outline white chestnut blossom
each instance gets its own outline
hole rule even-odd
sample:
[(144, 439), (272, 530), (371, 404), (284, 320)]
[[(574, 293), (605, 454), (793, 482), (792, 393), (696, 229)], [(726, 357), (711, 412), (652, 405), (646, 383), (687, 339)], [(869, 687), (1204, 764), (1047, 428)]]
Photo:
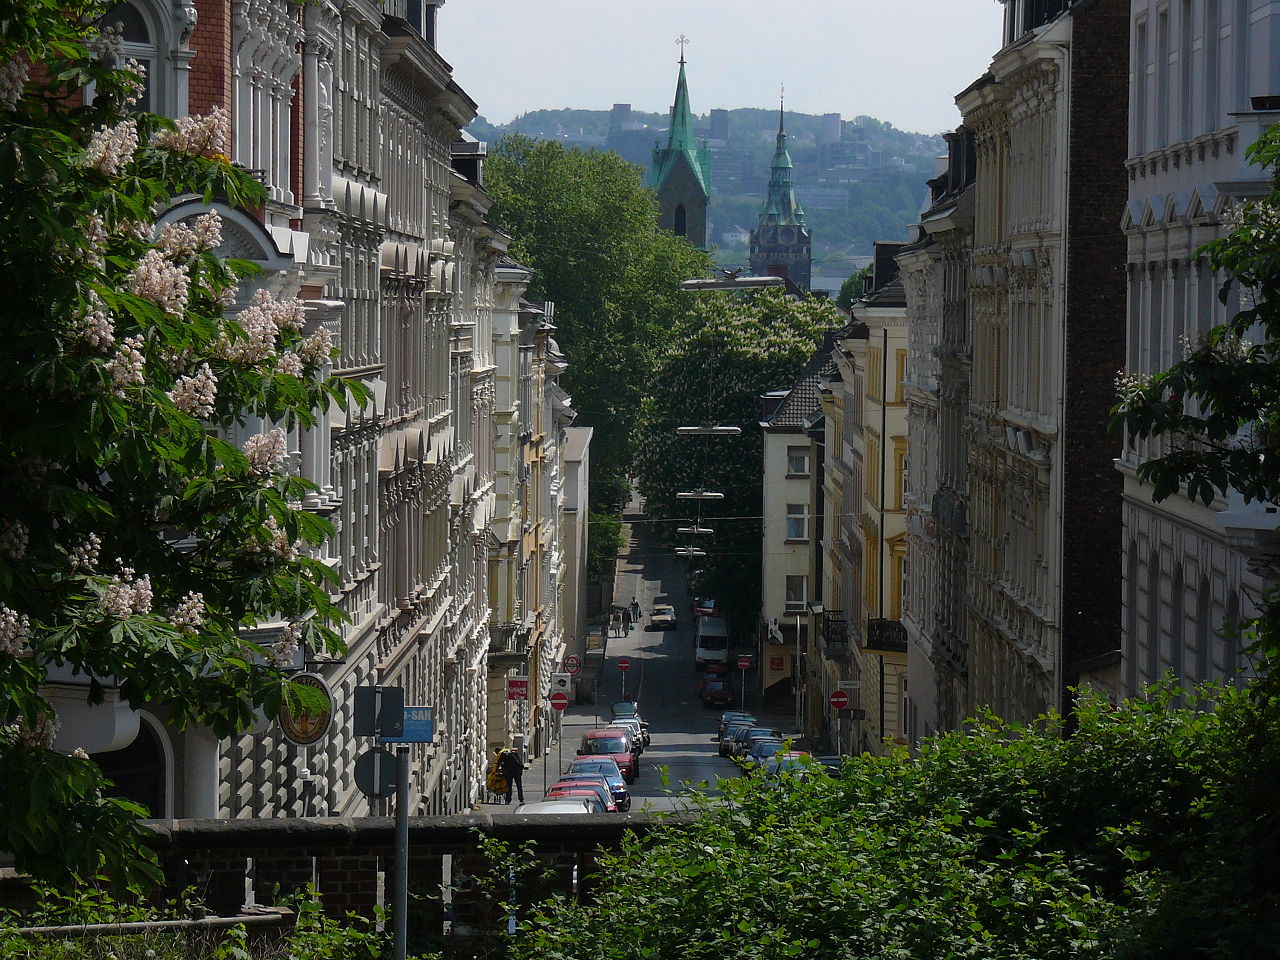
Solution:
[(214, 106), (207, 115), (182, 117), (176, 121), (177, 130), (161, 130), (152, 137), (152, 143), (178, 152), (196, 155), (210, 153), (225, 153), (230, 131), (230, 118), (228, 112), (220, 106)]
[(270, 664), (277, 667), (286, 666), (291, 664), (299, 646), (303, 631), (303, 625), (299, 623), (290, 623), (282, 632), (280, 637), (273, 645), (267, 659)]
[(26, 554), (29, 541), (29, 532), (27, 526), (19, 520), (14, 520), (6, 523), (0, 533), (0, 552), (10, 559), (16, 561), (21, 559)]
[(297, 353), (306, 364), (319, 364), (327, 361), (331, 358), (333, 347), (333, 339), (328, 329), (321, 327), (297, 347)]
[(9, 111), (14, 110), (20, 101), (28, 78), (29, 66), (25, 58), (20, 56), (13, 56), (0, 65), (0, 110)]
[(142, 615), (150, 612), (153, 595), (149, 576), (137, 577), (133, 569), (122, 565), (120, 574), (108, 584), (102, 598), (102, 608), (109, 617), (124, 618), (134, 615)]
[(189, 592), (180, 602), (169, 619), (170, 623), (184, 633), (194, 634), (204, 622), (204, 612), (205, 608), (203, 594), (199, 592)]
[(169, 398), (180, 411), (199, 418), (205, 418), (212, 415), (217, 392), (218, 382), (207, 363), (203, 363), (194, 375), (179, 377), (175, 383), (174, 389), (168, 392)]
[(218, 247), (222, 241), (220, 215), (214, 211), (199, 217), (190, 222), (177, 222), (166, 224), (161, 230), (156, 240), (156, 244), (163, 254), (170, 258), (188, 258), (197, 253)]
[(83, 747), (79, 746), (72, 750), (70, 756), (84, 760), (90, 759), (90, 757)]
[(280, 373), (297, 378), (301, 378), (304, 373), (304, 365), (302, 360), (297, 353), (290, 351), (285, 351), (279, 358), (277, 362), (277, 369)]
[(143, 62), (130, 58), (125, 62), (123, 70), (134, 75), (126, 80), (127, 91), (122, 99), (125, 107), (132, 107), (139, 103), (146, 88), (147, 65)]
[(250, 470), (255, 474), (262, 476), (283, 472), (287, 463), (288, 453), (284, 431), (278, 427), (268, 432), (256, 434), (245, 441), (244, 452), (249, 462)]
[(168, 313), (177, 315), (185, 311), (188, 303), (189, 277), (185, 266), (168, 260), (160, 250), (152, 249), (145, 253), (129, 276), (129, 289), (135, 294), (159, 306)]
[(81, 572), (89, 570), (96, 566), (99, 559), (101, 547), (101, 539), (95, 533), (89, 533), (85, 540), (71, 551), (70, 558), (73, 571)]
[(0, 603), (0, 653), (15, 657), (20, 655), (29, 649), (30, 631), (30, 624), (28, 616), (20, 614), (6, 605)]
[(113, 358), (106, 363), (105, 367), (112, 377), (112, 392), (118, 396), (123, 396), (126, 387), (143, 383), (145, 358), (142, 352), (143, 340), (140, 334), (127, 339), (121, 344)]
[(40, 714), (34, 726), (19, 724), (10, 726), (7, 731), (15, 735), (15, 745), (20, 751), (33, 753), (42, 750), (50, 749), (57, 735), (60, 724), (55, 714)]
[(115, 125), (98, 129), (92, 136), (81, 159), (81, 163), (85, 168), (97, 170), (107, 176), (116, 176), (132, 158), (138, 146), (138, 139), (136, 123), (133, 119), (127, 119)]
[(252, 305), (263, 310), (266, 315), (279, 330), (301, 330), (305, 320), (305, 305), (298, 297), (285, 300), (277, 300), (263, 287), (255, 292), (251, 301)]
[(280, 527), (274, 516), (269, 516), (264, 524), (265, 529), (269, 532), (269, 539), (262, 549), (273, 556), (286, 561), (293, 560), (303, 545), (303, 541), (299, 540), (295, 541), (290, 539), (286, 531)]

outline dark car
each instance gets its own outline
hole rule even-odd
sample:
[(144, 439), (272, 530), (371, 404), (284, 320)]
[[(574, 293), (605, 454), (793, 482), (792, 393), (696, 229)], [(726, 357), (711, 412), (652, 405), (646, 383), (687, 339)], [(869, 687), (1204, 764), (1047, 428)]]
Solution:
[(696, 598), (692, 604), (692, 609), (696, 617), (707, 616), (718, 616), (718, 610), (716, 600), (708, 598)]
[(756, 723), (756, 719), (751, 712), (739, 709), (726, 711), (720, 716), (717, 738), (722, 738), (726, 728), (731, 722), (747, 722)]
[(749, 726), (738, 728), (730, 742), (728, 755), (735, 759), (745, 756), (749, 750), (751, 741), (758, 738), (783, 739), (780, 731), (771, 727)]
[(611, 712), (613, 720), (630, 718), (639, 721), (641, 731), (641, 746), (646, 747), (650, 744), (649, 725), (638, 712), (638, 703), (628, 700), (615, 702), (611, 706)]
[(761, 737), (752, 740), (748, 751), (742, 759), (742, 766), (747, 767), (759, 765), (786, 749), (787, 742), (781, 739), (769, 737)]
[(737, 734), (755, 726), (757, 722), (754, 718), (744, 718), (732, 721), (726, 726), (719, 739), (719, 756), (723, 757), (732, 756), (732, 745)]
[(713, 680), (703, 684), (701, 691), (701, 700), (704, 706), (716, 706), (725, 707), (733, 704), (736, 698), (733, 689), (726, 680)]
[(599, 775), (604, 777), (620, 810), (625, 811), (630, 810), (631, 800), (624, 776), (615, 761), (607, 757), (581, 757), (571, 762), (566, 771), (566, 775), (587, 774)]

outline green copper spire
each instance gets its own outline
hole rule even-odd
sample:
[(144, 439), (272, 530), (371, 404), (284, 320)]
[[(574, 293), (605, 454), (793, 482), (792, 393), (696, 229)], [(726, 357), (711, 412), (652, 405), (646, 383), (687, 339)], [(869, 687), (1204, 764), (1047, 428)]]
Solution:
[(671, 108), (668, 144), (664, 150), (655, 146), (652, 167), (652, 185), (658, 188), (675, 167), (679, 158), (685, 157), (706, 196), (710, 195), (710, 163), (708, 151), (697, 144), (694, 120), (689, 100), (682, 43), (678, 80), (674, 100)]
[(780, 100), (779, 121), (775, 152), (771, 164), (771, 175), (767, 196), (758, 221), (760, 225), (773, 224), (796, 225), (805, 223), (805, 214), (795, 198), (792, 177), (793, 164), (786, 146), (783, 105)]

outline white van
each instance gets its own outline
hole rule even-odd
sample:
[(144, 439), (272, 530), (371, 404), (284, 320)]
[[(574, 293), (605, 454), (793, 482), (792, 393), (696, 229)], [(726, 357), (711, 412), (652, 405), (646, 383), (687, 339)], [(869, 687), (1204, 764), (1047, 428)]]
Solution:
[(695, 662), (698, 669), (702, 669), (709, 663), (728, 663), (728, 632), (726, 622), (722, 617), (704, 616), (698, 618), (695, 630)]

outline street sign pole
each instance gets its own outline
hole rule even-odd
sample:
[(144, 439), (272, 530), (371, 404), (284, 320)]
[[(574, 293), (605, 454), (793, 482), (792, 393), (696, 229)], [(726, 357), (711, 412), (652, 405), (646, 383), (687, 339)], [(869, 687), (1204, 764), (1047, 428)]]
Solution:
[(408, 830), (409, 814), (409, 745), (398, 745), (396, 751), (398, 766), (398, 782), (395, 829), (396, 863), (393, 908), (394, 934), (394, 960), (405, 960), (407, 951), (409, 834)]

